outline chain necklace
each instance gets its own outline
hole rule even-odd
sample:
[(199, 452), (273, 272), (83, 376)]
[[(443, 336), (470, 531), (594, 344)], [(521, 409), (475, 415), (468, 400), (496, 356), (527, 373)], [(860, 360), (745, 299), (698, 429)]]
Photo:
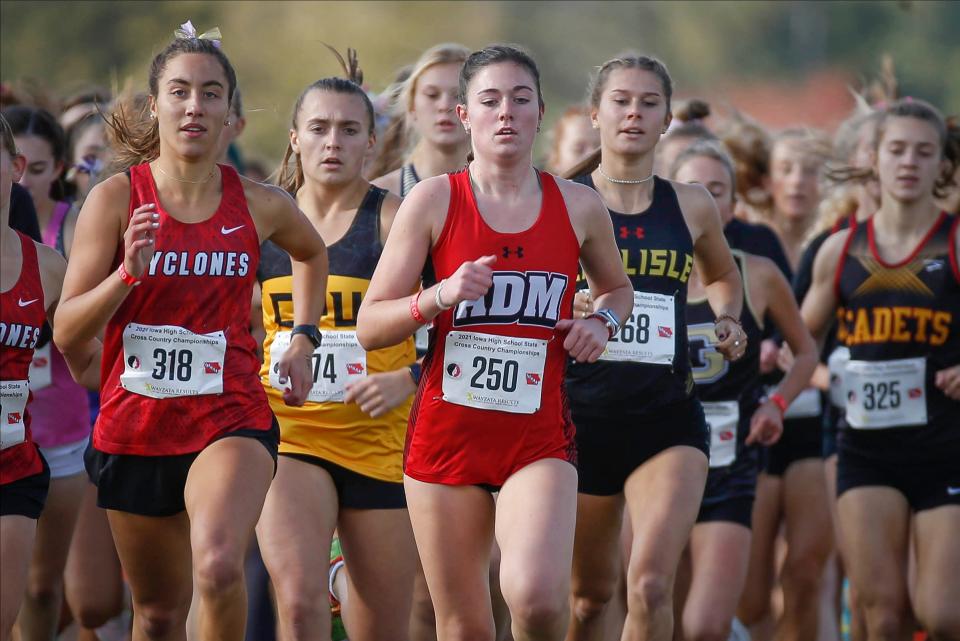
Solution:
[(216, 167), (212, 168), (210, 174), (204, 179), (198, 181), (179, 178), (171, 175), (166, 172), (160, 167), (159, 164), (153, 165), (162, 175), (177, 182), (191, 184), (204, 184), (210, 181), (214, 175)]
[(603, 171), (602, 166), (598, 166), (598, 170), (601, 176), (608, 181), (615, 184), (620, 184), (635, 185), (642, 184), (650, 180), (655, 176), (652, 172), (648, 177), (641, 179), (622, 179), (614, 178), (608, 175)]

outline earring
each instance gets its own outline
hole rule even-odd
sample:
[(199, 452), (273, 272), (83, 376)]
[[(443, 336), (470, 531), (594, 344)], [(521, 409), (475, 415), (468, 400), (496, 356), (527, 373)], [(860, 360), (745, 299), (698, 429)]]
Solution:
[(597, 122), (592, 122), (592, 128), (595, 129), (599, 129), (599, 123)]
[(155, 117), (156, 117), (154, 113), (150, 113), (149, 117), (150, 117), (151, 120), (155, 119)]
[(224, 126), (230, 126), (230, 121), (231, 120), (227, 119), (224, 124), (226, 125)]

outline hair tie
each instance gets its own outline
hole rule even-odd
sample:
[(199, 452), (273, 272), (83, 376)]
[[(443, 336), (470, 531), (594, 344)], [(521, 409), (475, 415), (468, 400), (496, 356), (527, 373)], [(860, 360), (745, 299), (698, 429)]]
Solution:
[(193, 26), (192, 21), (189, 20), (176, 29), (174, 33), (176, 39), (209, 40), (214, 46), (219, 49), (221, 45), (222, 35), (218, 27), (214, 27), (198, 35), (195, 27)]

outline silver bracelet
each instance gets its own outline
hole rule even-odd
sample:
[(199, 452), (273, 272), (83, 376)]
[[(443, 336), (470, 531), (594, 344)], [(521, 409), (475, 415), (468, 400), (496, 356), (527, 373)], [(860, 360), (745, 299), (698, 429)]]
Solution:
[(439, 285), (435, 291), (435, 302), (437, 306), (441, 311), (445, 311), (451, 309), (454, 305), (445, 305), (441, 299), (441, 295), (442, 289), (447, 279), (444, 279), (440, 281)]

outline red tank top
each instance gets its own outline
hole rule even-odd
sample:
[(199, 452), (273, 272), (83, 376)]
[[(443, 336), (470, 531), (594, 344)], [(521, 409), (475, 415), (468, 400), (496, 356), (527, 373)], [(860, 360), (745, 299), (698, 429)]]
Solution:
[[(205, 221), (188, 225), (170, 216), (162, 209), (149, 164), (131, 167), (130, 213), (144, 203), (155, 203), (160, 217), (153, 258), (139, 285), (134, 287), (106, 326), (101, 379), (101, 409), (94, 431), (93, 446), (109, 454), (150, 455), (173, 455), (198, 452), (218, 437), (241, 428), (268, 430), (273, 419), (258, 374), (259, 365), (255, 342), (249, 331), (250, 302), (259, 258), (259, 239), (236, 171), (221, 164), (222, 198), (214, 215)], [(116, 268), (122, 259), (122, 244), (113, 262)]]
[(558, 458), (574, 462), (573, 426), (569, 418), (563, 384), (566, 361), (563, 338), (553, 330), (558, 320), (570, 318), (578, 268), (579, 244), (561, 194), (552, 175), (540, 172), (543, 199), (539, 216), (529, 229), (516, 233), (495, 232), (482, 218), (472, 191), (467, 170), (449, 175), (450, 201), (444, 228), (430, 254), (437, 281), (452, 275), (463, 262), (491, 254), (499, 257), (494, 267), (494, 284), (483, 299), (466, 301), (434, 318), (430, 349), (424, 363), (424, 374), (410, 418), (405, 455), (405, 473), (416, 479), (432, 483), (502, 485), (510, 475), (526, 465), (543, 458)]
[(30, 398), (28, 385), (29, 367), (46, 316), (37, 250), (32, 239), (16, 231), (21, 245), (22, 260), (20, 274), (16, 283), (9, 291), (0, 293), (0, 409), (0, 427), (2, 431), (3, 448), (0, 452), (0, 486), (43, 472), (43, 464), (31, 434), (29, 413), (26, 409)]

